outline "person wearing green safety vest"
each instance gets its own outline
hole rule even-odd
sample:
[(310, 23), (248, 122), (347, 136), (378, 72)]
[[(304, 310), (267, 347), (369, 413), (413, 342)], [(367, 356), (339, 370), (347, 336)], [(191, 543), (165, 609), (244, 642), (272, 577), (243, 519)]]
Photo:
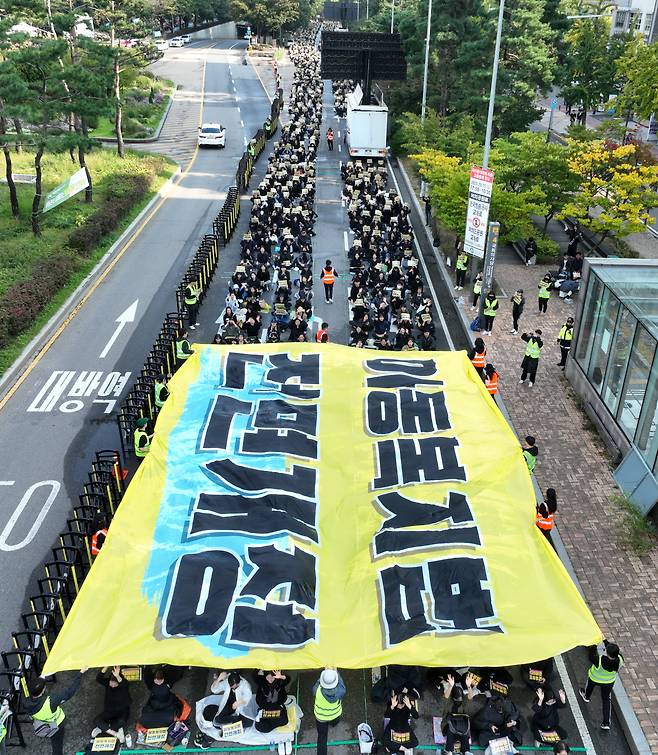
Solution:
[(252, 139), (249, 143), (247, 150), (249, 156), (253, 161), (255, 158), (255, 140)]
[(592, 664), (588, 671), (588, 677), (585, 689), (579, 690), (581, 696), (586, 703), (590, 702), (592, 694), (597, 687), (601, 690), (603, 720), (600, 729), (610, 730), (611, 702), (612, 690), (620, 669), (624, 664), (624, 659), (617, 644), (604, 640), (604, 652), (600, 655), (595, 645), (590, 650), (590, 660)]
[(482, 272), (478, 272), (473, 285), (473, 296), (471, 310), (475, 310), (482, 290), (483, 274)]
[(135, 454), (138, 458), (142, 458), (146, 457), (150, 449), (152, 434), (147, 433), (148, 420), (146, 417), (142, 417), (137, 420), (135, 429), (133, 434), (134, 446), (134, 450)]
[(12, 714), (12, 712), (10, 708), (8, 699), (4, 698), (0, 707), (0, 755), (5, 755), (6, 751), (7, 721)]
[(534, 436), (529, 435), (525, 437), (526, 447), (522, 449), (523, 456), (531, 475), (534, 471), (536, 464), (539, 450), (536, 444), (536, 440)]
[(564, 371), (571, 346), (571, 343), (573, 339), (574, 323), (574, 319), (569, 316), (559, 332), (557, 340), (561, 350), (561, 360), (557, 365)]
[(314, 710), (317, 732), (317, 755), (327, 755), (328, 728), (337, 724), (342, 714), (342, 700), (346, 693), (346, 689), (343, 680), (335, 668), (326, 667), (322, 672), (319, 679), (313, 687)]
[(539, 313), (546, 313), (548, 301), (551, 295), (550, 292), (553, 287), (553, 281), (550, 274), (546, 274), (538, 285), (538, 301)]
[[(26, 698), (23, 708), (33, 719), (35, 734), (39, 737), (48, 737), (52, 748), (52, 755), (63, 755), (63, 745), (65, 729), (65, 714), (61, 707), (63, 703), (72, 698), (79, 689), (82, 678), (87, 669), (82, 669), (67, 688), (61, 691), (53, 691), (46, 695), (46, 680), (39, 676), (30, 686), (30, 696)], [(54, 731), (51, 736), (48, 735)]]
[(486, 295), (483, 304), (483, 314), (485, 321), (485, 327), (484, 334), (491, 336), (492, 329), (499, 304), (493, 290), (489, 290)]
[(176, 342), (176, 358), (179, 367), (193, 352), (188, 341), (188, 335), (187, 331), (183, 331), (180, 335)]
[(521, 385), (529, 378), (528, 386), (532, 387), (536, 381), (536, 374), (542, 347), (543, 349), (542, 331), (538, 329), (533, 333), (522, 333), (521, 338), (527, 343), (522, 363), (522, 372), (520, 382)]
[(271, 124), (271, 119), (268, 117), (265, 121), (263, 127), (264, 130), (267, 136), (271, 135), (270, 134)]
[(456, 272), (456, 282), (455, 289), (462, 290), (464, 285), (466, 272), (468, 267), (469, 256), (464, 251), (460, 251), (457, 257), (455, 266)]
[(169, 392), (167, 386), (167, 382), (170, 376), (161, 376), (155, 380), (154, 389), (154, 400), (156, 409), (160, 410), (169, 396)]
[(193, 330), (197, 328), (197, 318), (200, 293), (200, 288), (196, 280), (195, 280), (188, 283), (185, 289), (184, 299), (188, 315), (188, 327)]

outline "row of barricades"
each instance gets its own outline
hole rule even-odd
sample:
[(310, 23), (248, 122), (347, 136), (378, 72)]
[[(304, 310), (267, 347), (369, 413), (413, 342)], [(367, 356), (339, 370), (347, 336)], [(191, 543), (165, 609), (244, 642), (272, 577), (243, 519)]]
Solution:
[(41, 577), (36, 579), (37, 589), (28, 599), (28, 609), (21, 616), (21, 630), (12, 633), (12, 649), (1, 652), (2, 664), (0, 672), (0, 697), (8, 702), (10, 714), (5, 721), (7, 742), (26, 746), (21, 726), (30, 720), (22, 711), (22, 695), (28, 696), (30, 681), (39, 676), (58, 632), (65, 620), (91, 566), (96, 552), (99, 532), (104, 534), (123, 497), (126, 474), (116, 450), (97, 451), (81, 494), (57, 540), (45, 560)]
[[(22, 614), (22, 629), (12, 634), (12, 648), (0, 653), (0, 698), (8, 702), (10, 710), (0, 713), (0, 727), (4, 725), (7, 731), (5, 742), (25, 746), (21, 724), (27, 722), (22, 713), (22, 695), (28, 696), (30, 681), (40, 674), (51, 647), (89, 571), (98, 548), (98, 535), (104, 535), (123, 497), (127, 473), (118, 451), (97, 451), (87, 481), (66, 525), (45, 561), (43, 577), (37, 579), (38, 591), (29, 598), (29, 610)], [(117, 416), (123, 459), (134, 454), (133, 435), (139, 418), (153, 420), (157, 413), (154, 390), (156, 382), (173, 374), (181, 363), (177, 353), (178, 343), (184, 332), (185, 288), (193, 281), (197, 286), (200, 304), (206, 294), (219, 260), (219, 246), (227, 244), (237, 224), (240, 205), (240, 190), (247, 187), (253, 170), (253, 164), (264, 148), (266, 140), (276, 131), (281, 99), (281, 95), (272, 105), (272, 116), (257, 133), (240, 163), (247, 157), (246, 170), (237, 174), (240, 178), (238, 185), (230, 188), (221, 210), (213, 223), (212, 233), (204, 236), (193, 259), (176, 291), (177, 311), (168, 314), (138, 376), (122, 404)]]
[(268, 139), (272, 137), (278, 128), (280, 115), (283, 103), (283, 90), (279, 89), (276, 96), (271, 104), (270, 116), (266, 120), (262, 128), (258, 130), (249, 143), (239, 162), (236, 174), (236, 186), (241, 193), (247, 189), (253, 170), (254, 163), (262, 152)]

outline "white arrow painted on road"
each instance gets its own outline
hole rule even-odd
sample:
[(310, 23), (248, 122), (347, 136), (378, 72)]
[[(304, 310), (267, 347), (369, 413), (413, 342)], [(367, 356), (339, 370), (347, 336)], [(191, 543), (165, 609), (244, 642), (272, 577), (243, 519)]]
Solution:
[(138, 298), (122, 313), (116, 318), (115, 322), (118, 323), (117, 327), (98, 358), (105, 358), (121, 332), (127, 323), (134, 322), (136, 314), (138, 302)]

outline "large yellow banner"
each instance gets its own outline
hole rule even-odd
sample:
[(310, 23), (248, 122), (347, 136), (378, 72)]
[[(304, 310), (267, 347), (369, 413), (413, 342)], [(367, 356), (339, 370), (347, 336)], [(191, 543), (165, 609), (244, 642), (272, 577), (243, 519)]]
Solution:
[(600, 641), (601, 632), (555, 553), (535, 526), (533, 489), (520, 446), (463, 352), (374, 352), (330, 344), (282, 344), (243, 347), (200, 346), (170, 383), (171, 395), (159, 416), (152, 448), (134, 477), (114, 519), (106, 541), (49, 656), (45, 673), (84, 667), (166, 662), (178, 665), (273, 668), (364, 667), (393, 663), (443, 666), (520, 664)]

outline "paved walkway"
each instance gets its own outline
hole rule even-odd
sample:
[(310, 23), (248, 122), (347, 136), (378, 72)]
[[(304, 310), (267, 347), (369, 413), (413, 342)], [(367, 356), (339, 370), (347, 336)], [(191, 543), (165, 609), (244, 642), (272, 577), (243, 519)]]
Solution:
[[(534, 388), (519, 384), (521, 362), (525, 346), (519, 335), (511, 335), (511, 305), (508, 298), (501, 298), (492, 337), (486, 339), (487, 359), (495, 364), (501, 379), (501, 392), (515, 429), (521, 438), (528, 434), (536, 435), (540, 453), (535, 475), (542, 490), (553, 486), (557, 491), (559, 505), (557, 524), (587, 601), (605, 636), (619, 644), (626, 659), (622, 679), (653, 752), (658, 752), (658, 590), (655, 583), (658, 570), (658, 549), (643, 557), (635, 556), (621, 541), (621, 511), (609, 500), (618, 491), (612, 476), (612, 460), (579, 404), (578, 399), (559, 366), (560, 351), (556, 341), (559, 330), (567, 317), (577, 311), (577, 304), (565, 304), (554, 292), (546, 314), (538, 314), (536, 293), (538, 282), (550, 266), (524, 266), (512, 250), (503, 248), (497, 259), (495, 281), (510, 296), (518, 286), (524, 290), (528, 302), (520, 322), (520, 332), (541, 328), (545, 343)], [(474, 314), (465, 300), (461, 305), (470, 320)]]

